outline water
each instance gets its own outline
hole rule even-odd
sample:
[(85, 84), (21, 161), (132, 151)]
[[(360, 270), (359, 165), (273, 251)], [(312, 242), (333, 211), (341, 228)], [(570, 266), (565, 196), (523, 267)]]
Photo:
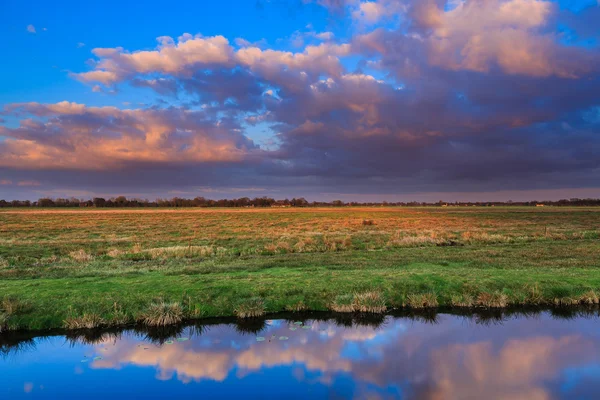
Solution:
[(407, 398), (412, 399), (586, 399), (598, 398), (600, 389), (600, 319), (594, 315), (579, 315), (566, 319), (543, 312), (532, 316), (514, 315), (488, 319), (480, 316), (466, 317), (443, 314), (426, 317), (387, 317), (376, 320), (338, 320), (327, 318), (298, 321), (282, 319), (256, 322), (245, 325), (225, 324), (179, 328), (169, 331), (90, 333), (68, 337), (52, 336), (29, 338), (0, 335), (0, 398), (157, 398), (190, 396), (195, 398), (292, 399), (344, 398), (367, 399)]

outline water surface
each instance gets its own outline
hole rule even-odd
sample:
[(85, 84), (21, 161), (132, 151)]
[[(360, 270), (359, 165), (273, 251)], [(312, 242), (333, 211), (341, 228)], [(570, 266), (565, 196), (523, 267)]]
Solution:
[(522, 315), (488, 319), (441, 314), (429, 318), (388, 316), (375, 320), (330, 319), (280, 320), (258, 321), (244, 325), (222, 324), (176, 328), (170, 331), (133, 331), (94, 333), (28, 338), (0, 335), (0, 398), (132, 398), (157, 398), (191, 396), (195, 398), (292, 399), (346, 398), (367, 399), (474, 399), (478, 398), (543, 399), (593, 399), (600, 393), (600, 319), (594, 315), (561, 318), (546, 312), (527, 317)]

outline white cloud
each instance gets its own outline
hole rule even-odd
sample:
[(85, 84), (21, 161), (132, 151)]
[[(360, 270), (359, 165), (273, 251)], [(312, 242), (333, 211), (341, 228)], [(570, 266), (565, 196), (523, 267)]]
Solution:
[(26, 26), (28, 27), (26, 28), (29, 33), (31, 33), (35, 34), (36, 32), (36, 30), (34, 26), (30, 24), (30, 25)]

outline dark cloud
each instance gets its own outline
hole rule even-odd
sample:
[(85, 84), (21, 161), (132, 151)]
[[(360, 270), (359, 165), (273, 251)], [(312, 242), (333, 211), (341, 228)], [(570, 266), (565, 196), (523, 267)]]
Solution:
[[(442, 1), (416, 2), (380, 0), (372, 7), (381, 7), (381, 18), (387, 18), (389, 9), (402, 14), (395, 28), (359, 29), (347, 43), (326, 42), (295, 52), (261, 48), (246, 43), (236, 48), (225, 38), (184, 35), (177, 40), (159, 37), (159, 46), (153, 51), (127, 51), (121, 48), (93, 50), (98, 59), (90, 71), (74, 75), (79, 80), (112, 88), (122, 84), (149, 88), (163, 96), (163, 107), (121, 111), (113, 107), (90, 107), (73, 103), (7, 105), (2, 115), (19, 121), (19, 127), (0, 126), (0, 179), (15, 181), (26, 178), (58, 186), (81, 184), (87, 188), (139, 188), (140, 192), (153, 188), (234, 187), (261, 187), (293, 193), (300, 188), (308, 193), (336, 192), (345, 193), (488, 192), (514, 190), (598, 187), (600, 168), (600, 79), (599, 32), (594, 21), (599, 9), (596, 5), (577, 12), (561, 10), (553, 3), (537, 0), (468, 0), (449, 10)], [(349, 19), (360, 2), (318, 2), (336, 12), (347, 8)], [(260, 127), (274, 145), (261, 150), (252, 139)], [(192, 99), (182, 106), (169, 106), (169, 100), (182, 97)], [(359, 60), (354, 72), (345, 67), (344, 58)], [(380, 15), (374, 8), (369, 15), (370, 23)]]

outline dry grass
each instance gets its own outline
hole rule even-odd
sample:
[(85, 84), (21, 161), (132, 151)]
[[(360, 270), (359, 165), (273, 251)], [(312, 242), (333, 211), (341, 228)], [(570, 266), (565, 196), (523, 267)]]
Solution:
[(336, 312), (346, 313), (350, 313), (355, 311), (354, 306), (354, 299), (353, 295), (349, 294), (344, 294), (336, 296), (335, 300), (331, 303), (329, 308), (333, 311)]
[(67, 329), (93, 329), (98, 328), (105, 325), (105, 321), (97, 314), (93, 313), (84, 313), (83, 316), (75, 316), (71, 315), (66, 318), (63, 322), (63, 327)]
[(3, 258), (0, 258), (0, 268), (4, 268), (9, 266), (9, 261)]
[(253, 318), (260, 317), (266, 314), (266, 309), (265, 304), (263, 299), (258, 297), (253, 297), (238, 304), (234, 311), (235, 315), (239, 318)]
[(419, 309), (430, 308), (434, 308), (438, 306), (438, 302), (437, 297), (435, 293), (426, 293), (422, 294), (408, 294), (407, 299), (406, 306), (410, 308)]
[(23, 312), (28, 308), (28, 304), (22, 301), (15, 297), (11, 296), (4, 296), (0, 304), (0, 310), (6, 313), (8, 316)]
[(87, 262), (92, 261), (94, 257), (93, 256), (82, 249), (79, 250), (70, 252), (69, 255), (73, 260), (80, 262)]
[(184, 315), (182, 306), (179, 303), (175, 302), (168, 303), (163, 301), (159, 301), (150, 304), (147, 311), (144, 314), (141, 319), (143, 323), (149, 326), (166, 326), (180, 323), (183, 319)]
[(460, 295), (455, 295), (451, 296), (451, 300), (450, 304), (452, 307), (469, 308), (473, 307), (474, 303), (473, 298), (471, 295), (467, 294), (458, 294)]
[(395, 238), (390, 240), (387, 244), (388, 247), (414, 247), (431, 246), (439, 244), (441, 240), (428, 236), (404, 236), (406, 237)]
[(385, 299), (383, 295), (379, 292), (371, 291), (370, 292), (358, 293), (354, 295), (353, 303), (354, 307), (354, 311), (366, 313), (383, 313), (387, 310)]
[(306, 304), (302, 301), (297, 301), (299, 302), (289, 305), (286, 306), (286, 310), (292, 312), (299, 312), (306, 311), (308, 308)]
[(567, 297), (563, 297), (559, 298), (555, 298), (553, 302), (555, 306), (572, 306), (577, 305), (580, 303), (579, 299), (575, 298)]
[(477, 297), (476, 304), (481, 307), (486, 308), (505, 308), (508, 304), (508, 297), (506, 294), (499, 292), (495, 292), (493, 293), (480, 293)]
[(162, 258), (190, 258), (207, 257), (215, 255), (216, 249), (212, 246), (173, 246), (169, 247), (155, 248), (144, 250), (142, 251), (149, 253), (153, 259)]
[(354, 312), (371, 313), (384, 313), (387, 309), (387, 308), (384, 296), (380, 292), (372, 291), (367, 292), (351, 294), (338, 295), (329, 307), (333, 312), (348, 313)]
[(590, 290), (580, 296), (579, 301), (582, 304), (590, 305), (599, 304), (600, 300), (597, 295), (593, 290)]
[(125, 251), (117, 249), (111, 249), (106, 253), (109, 257), (113, 258), (117, 258), (126, 253)]
[(8, 330), (9, 322), (9, 315), (6, 315), (8, 314), (4, 312), (0, 312), (0, 333), (1, 333)]

